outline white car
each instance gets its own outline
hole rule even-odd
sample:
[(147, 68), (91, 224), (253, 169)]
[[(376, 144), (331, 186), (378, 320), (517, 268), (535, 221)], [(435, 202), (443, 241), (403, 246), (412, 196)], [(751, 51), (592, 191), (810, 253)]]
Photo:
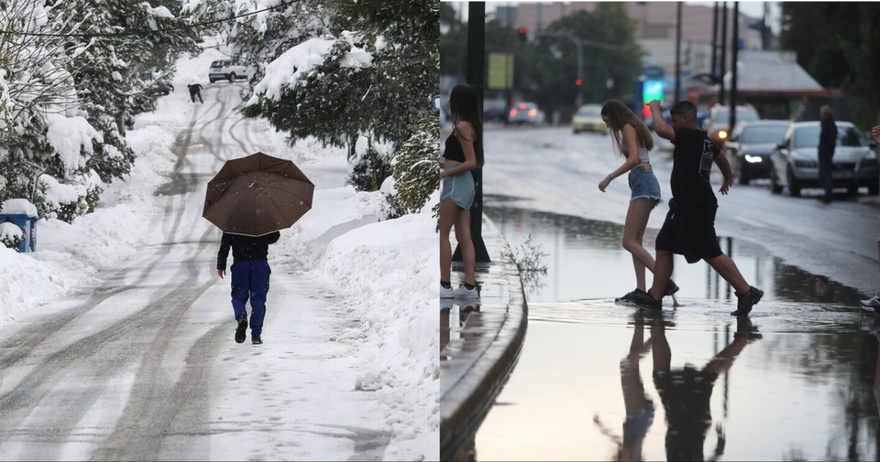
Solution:
[(226, 80), (233, 82), (237, 79), (249, 79), (253, 74), (252, 69), (244, 63), (232, 60), (216, 60), (211, 63), (209, 70), (209, 81), (213, 83), (218, 80)]
[(507, 124), (526, 124), (539, 125), (543, 123), (545, 118), (544, 112), (540, 110), (535, 103), (526, 102), (522, 102), (513, 106), (508, 113)]

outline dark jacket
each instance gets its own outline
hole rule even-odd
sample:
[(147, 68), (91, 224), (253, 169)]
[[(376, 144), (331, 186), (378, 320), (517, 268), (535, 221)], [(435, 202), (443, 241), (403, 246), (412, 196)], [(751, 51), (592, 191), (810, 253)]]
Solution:
[(231, 246), (234, 261), (257, 260), (267, 260), (268, 249), (268, 245), (277, 242), (281, 234), (277, 231), (272, 233), (258, 237), (254, 237), (227, 233), (223, 233), (220, 249), (218, 254), (217, 269), (226, 270), (227, 257)]
[(819, 156), (833, 156), (835, 149), (837, 137), (837, 128), (833, 117), (829, 116), (828, 118), (821, 120), (821, 129), (818, 150)]

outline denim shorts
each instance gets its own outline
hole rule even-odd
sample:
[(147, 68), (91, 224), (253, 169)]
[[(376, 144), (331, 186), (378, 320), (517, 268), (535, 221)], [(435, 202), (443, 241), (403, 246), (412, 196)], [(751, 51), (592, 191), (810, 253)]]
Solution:
[[(446, 177), (442, 179), (440, 203), (447, 199), (452, 199), (454, 203), (462, 209), (470, 209), (473, 203), (475, 196), (475, 186), (473, 177), (470, 170), (460, 174)], [(444, 170), (451, 169), (459, 164), (449, 165), (443, 166)]]
[(653, 199), (655, 202), (655, 206), (661, 202), (661, 193), (659, 183), (652, 169), (647, 171), (640, 165), (630, 170), (628, 177), (629, 184), (631, 191), (631, 201), (638, 199)]

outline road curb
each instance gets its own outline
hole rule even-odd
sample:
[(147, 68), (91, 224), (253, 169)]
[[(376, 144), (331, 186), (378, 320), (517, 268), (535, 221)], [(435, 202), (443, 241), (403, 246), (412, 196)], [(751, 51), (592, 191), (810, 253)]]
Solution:
[(440, 432), (441, 460), (452, 460), (472, 444), (477, 430), (485, 418), (508, 379), (517, 362), (526, 334), (528, 309), (518, 268), (514, 261), (508, 244), (495, 224), (484, 215), (482, 235), (492, 262), (477, 265), (477, 279), (481, 284), (480, 311), (470, 315), (462, 336), (468, 338), (450, 342), (441, 352), (441, 356), (447, 354), (450, 358), (441, 362)]

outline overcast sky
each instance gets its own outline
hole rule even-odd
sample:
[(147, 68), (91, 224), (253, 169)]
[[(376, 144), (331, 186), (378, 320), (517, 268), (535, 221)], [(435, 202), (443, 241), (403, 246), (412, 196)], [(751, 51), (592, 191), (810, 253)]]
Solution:
[[(760, 1), (739, 1), (739, 9), (741, 13), (756, 18), (760, 18), (763, 14), (763, 6), (765, 2)], [(771, 27), (775, 33), (779, 33), (779, 18), (780, 10), (778, 2), (767, 2), (770, 6), (769, 12)], [(494, 11), (496, 6), (502, 5), (510, 5), (523, 2), (511, 1), (490, 1), (486, 3), (487, 13)], [(708, 1), (706, 2), (684, 2), (688, 4), (703, 5), (710, 7), (713, 6), (715, 2)], [(538, 1), (548, 3), (553, 0), (527, 0), (528, 2), (533, 3)], [(467, 8), (461, 8), (462, 16), (467, 18)], [(727, 2), (731, 12), (734, 2)], [(454, 3), (466, 3), (464, 2), (451, 2)], [(565, 2), (568, 3), (576, 3), (574, 2)]]

